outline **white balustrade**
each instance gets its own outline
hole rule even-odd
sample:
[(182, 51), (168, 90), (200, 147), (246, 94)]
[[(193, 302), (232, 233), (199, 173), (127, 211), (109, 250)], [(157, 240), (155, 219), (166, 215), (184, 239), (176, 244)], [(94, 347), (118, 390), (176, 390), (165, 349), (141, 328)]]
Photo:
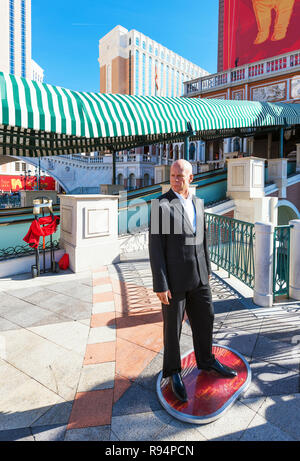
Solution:
[(208, 91), (215, 88), (221, 88), (231, 83), (240, 82), (245, 82), (260, 76), (269, 76), (275, 74), (279, 74), (288, 69), (294, 70), (300, 67), (300, 52), (294, 52), (248, 64), (234, 68), (224, 72), (213, 74), (193, 80), (184, 83), (184, 96), (198, 93)]

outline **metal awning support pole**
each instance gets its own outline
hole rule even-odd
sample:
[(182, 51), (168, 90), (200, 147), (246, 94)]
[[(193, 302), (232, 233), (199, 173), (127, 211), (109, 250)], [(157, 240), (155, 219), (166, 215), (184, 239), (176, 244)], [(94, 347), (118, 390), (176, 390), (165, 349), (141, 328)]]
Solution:
[(284, 138), (284, 128), (280, 128), (280, 158), (283, 158), (283, 154)]
[(194, 134), (193, 131), (192, 127), (190, 122), (187, 122), (187, 132), (184, 139), (184, 159), (188, 161), (189, 161), (189, 140), (190, 136)]
[(186, 136), (184, 140), (184, 158), (185, 160), (189, 160), (189, 136)]
[(113, 166), (112, 171), (113, 169), (112, 174), (112, 184), (115, 185), (116, 183), (116, 153), (114, 150), (112, 153), (112, 168)]

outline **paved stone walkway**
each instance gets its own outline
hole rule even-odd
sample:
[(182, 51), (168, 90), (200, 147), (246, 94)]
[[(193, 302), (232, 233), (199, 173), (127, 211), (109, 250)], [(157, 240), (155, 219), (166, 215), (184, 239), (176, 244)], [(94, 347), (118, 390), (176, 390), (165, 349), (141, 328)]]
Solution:
[[(299, 379), (300, 339), (300, 305), (292, 302), (260, 309), (251, 302), (251, 290), (222, 271), (215, 272), (211, 282), (215, 311), (214, 342), (231, 347), (243, 354), (250, 364), (252, 372), (252, 383), (248, 389), (220, 420), (204, 425), (183, 423), (173, 418), (161, 407), (155, 392), (156, 380), (162, 364), (162, 322), (160, 306), (152, 290), (152, 281), (147, 253), (131, 254), (119, 264), (103, 267), (92, 273), (73, 274), (67, 271), (56, 274), (47, 274), (35, 279), (28, 274), (0, 280), (0, 374), (2, 378), (0, 398), (0, 440), (79, 440), (128, 441), (149, 440), (153, 441), (238, 440), (300, 440), (300, 383)], [(181, 342), (182, 355), (192, 348), (191, 332), (187, 321), (183, 327)]]

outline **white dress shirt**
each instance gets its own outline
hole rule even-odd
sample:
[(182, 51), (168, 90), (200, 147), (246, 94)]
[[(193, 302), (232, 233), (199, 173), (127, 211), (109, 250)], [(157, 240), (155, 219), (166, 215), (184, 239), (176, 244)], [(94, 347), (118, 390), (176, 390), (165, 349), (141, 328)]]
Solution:
[(192, 198), (193, 197), (191, 193), (190, 192), (188, 196), (186, 199), (181, 195), (174, 191), (173, 191), (180, 200), (183, 206), (184, 210), (184, 212), (189, 220), (193, 229), (194, 233), (196, 232), (196, 212), (194, 204)]

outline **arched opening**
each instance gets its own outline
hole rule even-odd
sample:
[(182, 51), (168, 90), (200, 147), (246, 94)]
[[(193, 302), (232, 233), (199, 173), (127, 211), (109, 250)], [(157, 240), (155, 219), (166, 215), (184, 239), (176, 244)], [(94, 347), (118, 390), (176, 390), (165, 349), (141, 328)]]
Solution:
[(144, 175), (144, 179), (143, 183), (144, 181), (144, 186), (146, 186), (150, 185), (150, 175), (147, 173), (145, 173)]
[(174, 160), (178, 160), (179, 158), (179, 149), (178, 145), (175, 145), (175, 149), (174, 150), (175, 154), (174, 156)]
[(289, 221), (295, 219), (300, 219), (300, 214), (296, 207), (290, 202), (286, 200), (283, 200), (279, 201), (277, 206), (278, 210), (278, 225), (285, 225), (289, 224)]
[(132, 172), (129, 176), (128, 181), (128, 190), (130, 190), (135, 189), (136, 185), (136, 179), (134, 174)]
[(181, 144), (180, 149), (180, 158), (182, 158), (183, 160), (184, 156), (184, 144)]
[(234, 139), (233, 137), (232, 143), (232, 147), (234, 152), (239, 151), (240, 151), (240, 138), (236, 137)]
[(122, 185), (123, 187), (124, 183), (124, 178), (123, 174), (119, 173), (117, 177), (117, 183), (118, 185)]
[(194, 161), (195, 159), (195, 154), (196, 150), (195, 145), (194, 143), (191, 143), (189, 147), (189, 160)]

